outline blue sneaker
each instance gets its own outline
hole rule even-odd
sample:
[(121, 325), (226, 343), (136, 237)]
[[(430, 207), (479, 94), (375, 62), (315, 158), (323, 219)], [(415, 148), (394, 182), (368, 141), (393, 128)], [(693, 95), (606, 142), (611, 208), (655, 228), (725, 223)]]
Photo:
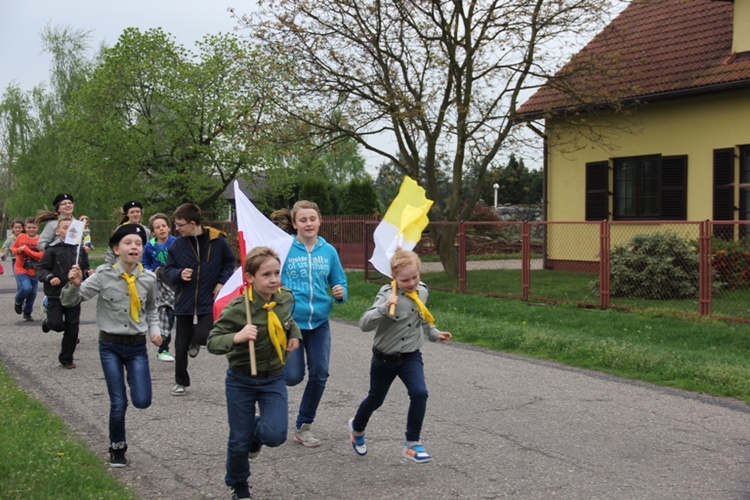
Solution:
[(404, 457), (415, 462), (420, 463), (428, 463), (433, 459), (425, 450), (421, 443), (417, 442), (404, 442), (403, 453)]
[(353, 418), (348, 421), (348, 426), (350, 433), (350, 438), (352, 447), (357, 454), (361, 456), (366, 455), (367, 451), (367, 447), (364, 432), (356, 434), (353, 428)]

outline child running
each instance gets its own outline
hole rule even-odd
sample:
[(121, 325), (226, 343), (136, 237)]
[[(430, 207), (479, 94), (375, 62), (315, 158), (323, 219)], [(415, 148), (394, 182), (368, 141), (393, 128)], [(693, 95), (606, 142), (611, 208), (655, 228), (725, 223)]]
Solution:
[(144, 249), (143, 264), (145, 268), (155, 273), (157, 277), (157, 306), (162, 337), (163, 341), (158, 350), (157, 359), (166, 362), (174, 362), (174, 357), (170, 356), (169, 346), (175, 321), (174, 309), (175, 299), (175, 292), (164, 273), (164, 267), (167, 261), (168, 249), (177, 237), (170, 234), (171, 222), (168, 216), (162, 213), (157, 213), (150, 217), (149, 222), (151, 231), (154, 236), (149, 240)]
[(17, 291), (21, 288), (18, 279), (15, 269), (16, 255), (12, 252), (11, 248), (17, 237), (24, 232), (24, 219), (18, 218), (13, 220), (11, 231), (11, 235), (4, 241), (2, 248), (3, 255), (2, 256), (2, 260), (6, 260), (9, 252), (11, 256), (11, 270), (16, 281)]
[[(431, 341), (448, 342), (452, 337), (451, 332), (440, 332), (434, 325), (434, 318), (425, 305), (429, 293), (425, 284), (420, 281), (421, 262), (416, 253), (398, 249), (390, 260), (392, 283), (381, 288), (372, 306), (364, 312), (359, 321), (360, 329), (365, 332), (376, 330), (370, 369), (370, 388), (367, 396), (361, 403), (355, 416), (348, 423), (352, 448), (358, 455), (366, 455), (367, 449), (364, 432), (371, 416), (383, 403), (393, 381), (398, 376), (406, 387), (410, 400), (405, 438), (403, 446), (403, 456), (418, 463), (426, 463), (432, 460), (420, 442), (420, 435), (425, 414), (428, 395), (424, 374), (422, 355), (420, 351), (426, 336)], [(395, 306), (395, 314), (389, 315), (391, 306)]]
[(58, 359), (64, 369), (75, 369), (74, 354), (78, 340), (80, 311), (80, 304), (70, 307), (64, 307), (61, 302), (60, 297), (61, 290), (69, 281), (68, 277), (71, 269), (77, 262), (84, 280), (89, 274), (88, 252), (79, 250), (78, 246), (64, 243), (72, 220), (60, 220), (57, 225), (55, 242), (48, 246), (37, 268), (39, 281), (43, 283), (45, 295), (48, 299), (47, 312), (47, 318), (43, 320), (42, 329), (45, 333), (51, 330), (63, 333)]
[(109, 425), (109, 441), (110, 467), (125, 467), (127, 446), (125, 424), (125, 417), (128, 401), (125, 381), (129, 386), (133, 405), (137, 408), (144, 409), (150, 406), (152, 399), (152, 388), (146, 341), (146, 334), (157, 347), (161, 344), (156, 303), (156, 278), (152, 272), (145, 270), (140, 262), (146, 240), (145, 232), (140, 225), (131, 224), (118, 227), (109, 240), (109, 244), (117, 258), (115, 264), (103, 264), (84, 282), (81, 267), (74, 265), (69, 274), (69, 282), (61, 292), (61, 302), (64, 307), (73, 307), (84, 301), (97, 297), (97, 325), (99, 329), (99, 354), (110, 400)]
[(329, 318), (334, 302), (341, 304), (347, 301), (347, 280), (336, 249), (318, 234), (322, 219), (317, 203), (306, 200), (297, 201), (291, 211), (285, 209), (274, 212), (272, 216), (282, 228), (289, 232), (292, 227), (296, 232), (282, 271), (282, 283), (293, 291), (295, 301), (294, 318), (302, 332), (301, 348), (290, 355), (286, 370), (286, 381), (288, 386), (295, 386), (303, 381), (307, 365), (308, 378), (296, 418), (294, 440), (307, 447), (318, 447), (322, 442), (313, 433), (312, 426), (328, 380), (331, 343)]
[[(295, 301), (290, 290), (281, 286), (279, 256), (270, 247), (256, 247), (247, 255), (244, 265), (244, 279), (253, 285), (246, 291), (250, 306), (251, 323), (247, 322), (245, 297), (237, 297), (224, 307), (209, 336), (206, 349), (213, 354), (226, 355), (229, 363), (225, 383), (229, 429), (225, 482), (233, 491), (232, 499), (251, 498), (248, 482), (250, 471), (249, 459), (254, 459), (259, 455), (262, 445), (277, 447), (286, 442), (288, 422), (288, 399), (284, 376), (284, 364), (287, 353), (295, 350), (299, 345), (301, 333), (292, 316)], [(254, 341), (257, 367), (257, 376), (251, 375), (249, 341)], [(256, 416), (256, 404), (260, 413)]]
[(16, 255), (15, 271), (18, 283), (18, 291), (15, 298), (14, 310), (18, 314), (23, 314), (23, 319), (29, 322), (34, 321), (31, 315), (37, 294), (38, 283), (35, 266), (44, 253), (38, 249), (39, 236), (38, 231), (38, 226), (33, 217), (28, 217), (24, 223), (24, 233), (19, 234), (11, 247), (12, 252)]

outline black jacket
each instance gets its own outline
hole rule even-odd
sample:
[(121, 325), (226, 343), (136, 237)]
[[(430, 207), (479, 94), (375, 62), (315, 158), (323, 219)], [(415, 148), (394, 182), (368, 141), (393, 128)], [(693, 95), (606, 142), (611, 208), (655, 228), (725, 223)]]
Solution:
[[(175, 287), (175, 302), (174, 311), (177, 316), (212, 314), (214, 298), (213, 292), (217, 283), (224, 284), (231, 276), (235, 268), (236, 259), (222, 232), (209, 226), (204, 226), (202, 234), (196, 237), (178, 237), (169, 248), (167, 262), (164, 268), (167, 279)], [(182, 270), (186, 268), (193, 269), (192, 279), (184, 282), (181, 277)]]
[[(46, 247), (42, 258), (36, 267), (38, 280), (43, 283), (44, 289), (44, 294), (48, 297), (59, 298), (61, 290), (69, 282), (68, 274), (73, 265), (76, 261), (77, 246), (60, 242)], [(88, 275), (90, 267), (86, 250), (82, 248), (79, 253), (78, 258), (78, 264), (82, 271), (84, 280)], [(61, 281), (60, 285), (54, 286), (49, 281), (55, 277), (59, 278)]]

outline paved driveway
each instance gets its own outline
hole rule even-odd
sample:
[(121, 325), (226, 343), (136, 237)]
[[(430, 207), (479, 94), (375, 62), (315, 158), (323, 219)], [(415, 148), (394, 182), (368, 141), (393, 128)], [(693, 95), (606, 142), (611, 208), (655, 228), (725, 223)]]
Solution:
[[(400, 456), (408, 401), (402, 385), (397, 381), (383, 407), (373, 416), (368, 432), (369, 454), (361, 459), (349, 447), (346, 423), (367, 391), (371, 334), (362, 333), (353, 325), (334, 321), (331, 375), (314, 428), (324, 444), (316, 449), (306, 449), (292, 441), (277, 449), (265, 449), (252, 466), (255, 499), (453, 498), (598, 499), (750, 499), (750, 407), (738, 402), (701, 396), (456, 344), (425, 346), (424, 355), (430, 396), (422, 441), (435, 459), (431, 464), (417, 465)], [(230, 497), (223, 483), (227, 429), (223, 385), (225, 359), (203, 352), (189, 365), (194, 384), (185, 398), (172, 397), (173, 365), (155, 360), (155, 348), (150, 347), (155, 402), (149, 410), (128, 409), (129, 467), (111, 472), (134, 486), (146, 498), (202, 499)], [(108, 399), (98, 359), (93, 303), (83, 304), (81, 342), (76, 353), (77, 370), (65, 371), (58, 366), (59, 333), (42, 333), (39, 322), (25, 323), (12, 311), (14, 280), (7, 273), (0, 281), (0, 360), (22, 386), (61, 416), (106, 461)], [(291, 422), (299, 402), (302, 388), (290, 388)]]

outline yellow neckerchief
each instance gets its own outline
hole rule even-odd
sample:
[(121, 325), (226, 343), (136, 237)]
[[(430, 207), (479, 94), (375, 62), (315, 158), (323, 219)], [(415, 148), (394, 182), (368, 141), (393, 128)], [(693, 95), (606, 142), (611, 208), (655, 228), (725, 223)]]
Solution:
[[(430, 325), (435, 326), (435, 321), (434, 317), (428, 310), (425, 305), (420, 299), (417, 290), (411, 292), (404, 292), (405, 295), (414, 301), (418, 308), (421, 316), (424, 320), (426, 320)], [(396, 286), (395, 279), (392, 283), (392, 286), (395, 290)]]
[[(267, 311), (268, 317), (267, 323), (268, 329), (268, 336), (282, 364), (285, 364), (284, 354), (287, 344), (287, 340), (285, 331), (277, 315), (273, 310), (273, 309), (277, 304), (274, 300), (263, 305), (262, 308)], [(252, 303), (253, 297), (252, 286), (248, 286), (247, 289), (248, 300)]]
[[(137, 276), (129, 274), (123, 271), (121, 277), (128, 283), (128, 291), (130, 298), (130, 316), (135, 322), (139, 322), (139, 312), (141, 308), (141, 300), (138, 294), (136, 284)], [(141, 263), (138, 263), (139, 274), (143, 273), (143, 267)], [(112, 267), (116, 269), (116, 262)]]

